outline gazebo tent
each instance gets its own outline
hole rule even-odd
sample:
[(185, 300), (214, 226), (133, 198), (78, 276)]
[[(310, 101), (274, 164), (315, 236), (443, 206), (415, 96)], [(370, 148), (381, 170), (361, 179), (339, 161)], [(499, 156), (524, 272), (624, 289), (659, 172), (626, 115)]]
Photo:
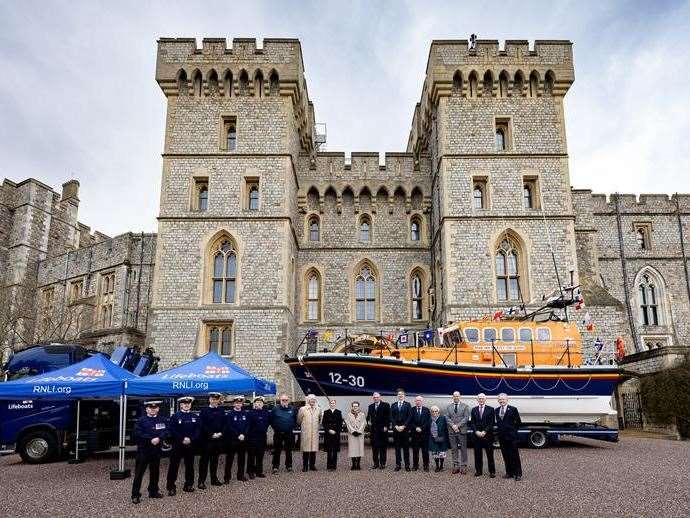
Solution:
[(163, 396), (204, 395), (211, 391), (239, 394), (275, 394), (276, 388), (274, 383), (256, 377), (244, 369), (213, 352), (209, 352), (203, 356), (186, 364), (151, 375), (137, 378), (128, 382), (126, 388), (126, 394), (130, 396)]
[(109, 358), (101, 354), (96, 354), (82, 361), (57, 370), (7, 382), (0, 383), (0, 399), (33, 399), (66, 400), (77, 401), (77, 412), (76, 435), (77, 445), (75, 449), (75, 457), (78, 461), (79, 424), (80, 404), (81, 399), (114, 399), (119, 398), (120, 407), (119, 424), (119, 470), (124, 471), (125, 405), (124, 387), (127, 381), (138, 378), (134, 374), (112, 363)]

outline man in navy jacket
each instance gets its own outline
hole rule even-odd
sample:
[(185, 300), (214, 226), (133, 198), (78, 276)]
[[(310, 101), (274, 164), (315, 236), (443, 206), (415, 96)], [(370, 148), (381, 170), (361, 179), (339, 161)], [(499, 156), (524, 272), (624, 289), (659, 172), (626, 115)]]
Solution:
[(200, 418), (196, 413), (190, 412), (194, 398), (190, 396), (178, 398), (181, 409), (169, 418), (169, 430), (172, 446), (166, 486), (169, 496), (174, 496), (176, 492), (176, 483), (180, 462), (184, 459), (185, 471), (185, 482), (182, 491), (189, 492), (194, 492), (194, 460), (195, 454), (194, 449), (201, 433), (201, 423)]
[(250, 480), (256, 477), (264, 479), (263, 464), (265, 450), (267, 442), (267, 432), (270, 421), (270, 412), (264, 408), (264, 404), (265, 400), (263, 396), (257, 396), (254, 400), (254, 407), (249, 413), (248, 445), (247, 443), (248, 453), (247, 469)]
[(161, 401), (145, 401), (144, 404), (146, 413), (137, 420), (134, 431), (137, 445), (137, 450), (131, 499), (134, 504), (139, 504), (141, 497), (141, 486), (145, 472), (149, 468), (149, 476), (148, 493), (150, 498), (162, 498), (159, 488), (159, 473), (162, 442), (168, 435), (168, 419), (163, 417), (158, 414)]
[(482, 475), (483, 471), (483, 459), (482, 450), (486, 451), (490, 478), (495, 478), (495, 466), (493, 450), (493, 430), (495, 422), (494, 409), (486, 404), (486, 394), (480, 393), (477, 397), (478, 405), (472, 409), (471, 414), (470, 428), (473, 434), (474, 455), (475, 461), (475, 476), (478, 477)]
[(223, 438), (226, 426), (226, 421), (225, 410), (220, 404), (220, 400), (223, 394), (216, 392), (211, 392), (209, 395), (209, 406), (201, 410), (200, 415), (202, 426), (201, 438), (202, 442), (202, 453), (200, 457), (198, 487), (200, 489), (206, 489), (205, 481), (208, 474), (210, 465), (211, 484), (217, 486), (222, 484), (218, 478), (217, 471), (219, 455), (223, 450), (224, 441)]
[(289, 402), (289, 396), (285, 393), (280, 393), (278, 403), (271, 411), (270, 424), (274, 431), (273, 440), (274, 445), (272, 461), (272, 471), (275, 475), (279, 471), (281, 451), (285, 450), (285, 467), (288, 472), (292, 472), (292, 450), (294, 446), (294, 430), (296, 426), (296, 420), (297, 412)]
[(417, 471), (419, 468), (419, 454), (420, 448), (422, 453), (423, 470), (429, 472), (429, 441), (431, 421), (431, 415), (429, 409), (423, 406), (423, 397), (418, 395), (415, 399), (415, 405), (412, 409), (412, 417), (410, 423), (412, 441), (413, 463), (413, 470)]
[(396, 464), (395, 471), (400, 471), (403, 458), (406, 471), (410, 471), (409, 460), (409, 430), (412, 417), (412, 410), (410, 404), (405, 401), (405, 392), (402, 388), (397, 390), (397, 401), (391, 404), (391, 424), (393, 431)]
[(224, 484), (228, 484), (231, 478), (232, 466), (236, 454), (238, 459), (237, 478), (238, 481), (247, 481), (244, 475), (247, 447), (247, 435), (249, 428), (249, 417), (247, 412), (243, 410), (244, 396), (236, 396), (233, 400), (233, 408), (227, 415), (227, 427), (226, 442), (227, 450), (225, 468)]
[(518, 446), (518, 430), (521, 425), (521, 419), (517, 408), (508, 404), (508, 396), (504, 393), (500, 393), (498, 397), (499, 406), (496, 410), (496, 416), (497, 434), (506, 469), (506, 473), (504, 478), (515, 478), (516, 481), (520, 481), (522, 477), (522, 469)]

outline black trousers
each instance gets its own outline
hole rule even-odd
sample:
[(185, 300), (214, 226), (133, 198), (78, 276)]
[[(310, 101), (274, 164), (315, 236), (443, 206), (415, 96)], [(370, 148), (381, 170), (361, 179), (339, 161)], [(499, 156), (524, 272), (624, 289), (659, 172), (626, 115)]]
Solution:
[(149, 477), (148, 492), (149, 496), (159, 492), (160, 451), (145, 451), (138, 450), (136, 455), (134, 476), (132, 490), (132, 497), (141, 497), (141, 487), (144, 475), (147, 469), (149, 470)]
[(203, 449), (200, 457), (199, 470), (199, 483), (205, 483), (209, 472), (209, 464), (210, 466), (210, 477), (212, 482), (218, 482), (218, 477), (217, 470), (219, 457), (223, 450), (223, 443), (222, 439), (210, 439), (209, 437)]
[(413, 431), (412, 434), (412, 445), (413, 465), (414, 469), (419, 467), (419, 454), (421, 449), (422, 463), (425, 468), (429, 468), (429, 438), (426, 434)]
[(394, 438), (395, 455), (396, 467), (400, 467), (404, 458), (404, 464), (406, 468), (409, 467), (409, 434), (407, 430), (399, 432), (395, 429), (393, 434)]
[(327, 458), (327, 469), (337, 469), (338, 453), (340, 452), (336, 449), (328, 449), (326, 450)]
[(374, 430), (371, 435), (371, 442), (374, 467), (385, 467), (387, 459), (388, 439), (388, 433), (381, 430)]
[(247, 453), (247, 473), (255, 475), (264, 473), (263, 464), (266, 445), (264, 441), (260, 443), (252, 443), (248, 444)]
[(311, 468), (315, 468), (316, 456), (316, 452), (303, 452), (303, 469)]
[(168, 490), (172, 489), (176, 489), (176, 484), (180, 463), (184, 460), (185, 487), (193, 486), (194, 482), (194, 465), (195, 455), (193, 445), (180, 445), (174, 445), (171, 451), (170, 456), (169, 469), (168, 467), (166, 486)]
[(279, 468), (281, 452), (285, 451), (285, 468), (292, 468), (292, 449), (293, 451), (295, 441), (293, 432), (283, 432), (275, 431), (273, 438), (274, 447), (273, 445), (272, 467), (275, 469)]
[(232, 439), (229, 444), (226, 455), (226, 460), (224, 474), (224, 478), (226, 481), (231, 479), (231, 473), (235, 455), (237, 455), (237, 479), (244, 478), (247, 449), (246, 441), (241, 441), (237, 439)]
[(486, 451), (489, 473), (491, 474), (495, 473), (494, 451), (493, 444), (493, 438), (488, 436), (484, 438), (480, 438), (475, 435), (473, 437), (473, 442), (475, 466), (475, 471), (480, 474), (483, 473), (483, 458), (482, 451)]
[(511, 440), (499, 439), (500, 448), (504, 462), (507, 475), (515, 477), (516, 476), (522, 476), (522, 470), (521, 463), (517, 441), (515, 440)]

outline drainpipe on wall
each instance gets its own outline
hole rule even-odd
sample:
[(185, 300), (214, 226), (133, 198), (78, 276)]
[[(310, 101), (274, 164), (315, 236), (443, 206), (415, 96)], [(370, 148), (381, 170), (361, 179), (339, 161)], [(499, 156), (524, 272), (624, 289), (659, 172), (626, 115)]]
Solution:
[(635, 352), (640, 352), (641, 348), (639, 342), (639, 338), (636, 331), (631, 303), (630, 292), (628, 284), (627, 268), (622, 231), (622, 223), (619, 204), (619, 194), (617, 193), (613, 195), (615, 198), (615, 202), (617, 225), (621, 264), (623, 281), (623, 286), (627, 312), (629, 320), (629, 324), (635, 348)]

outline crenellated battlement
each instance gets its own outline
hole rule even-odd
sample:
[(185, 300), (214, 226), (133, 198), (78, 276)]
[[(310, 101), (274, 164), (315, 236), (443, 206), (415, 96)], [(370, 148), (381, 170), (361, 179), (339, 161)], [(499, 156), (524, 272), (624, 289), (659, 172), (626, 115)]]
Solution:
[[(664, 194), (651, 193), (643, 194), (603, 194), (597, 193), (591, 194), (590, 190), (591, 198), (591, 209), (593, 213), (610, 214), (615, 213), (618, 209), (621, 213), (628, 214), (667, 214), (674, 213), (679, 209), (684, 213), (690, 212), (690, 194), (675, 194), (671, 196)], [(581, 193), (584, 191), (577, 191)]]

